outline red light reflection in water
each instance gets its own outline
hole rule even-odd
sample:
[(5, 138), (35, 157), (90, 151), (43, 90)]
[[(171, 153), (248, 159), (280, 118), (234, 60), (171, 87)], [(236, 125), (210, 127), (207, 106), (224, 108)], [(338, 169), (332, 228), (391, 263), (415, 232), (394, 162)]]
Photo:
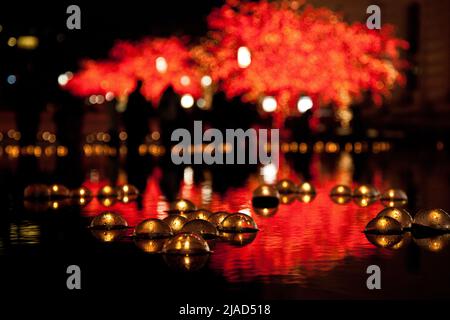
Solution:
[[(344, 164), (348, 159), (340, 159), (336, 171), (331, 173), (321, 168), (320, 160), (315, 157), (311, 166), (312, 176), (316, 177), (312, 181), (317, 191), (317, 196), (309, 205), (296, 200), (288, 205), (281, 205), (273, 217), (263, 217), (256, 214), (251, 207), (252, 191), (263, 181), (260, 175), (251, 176), (245, 186), (229, 190), (223, 197), (211, 191), (208, 183), (193, 186), (190, 182), (182, 184), (180, 195), (191, 200), (199, 206), (215, 211), (224, 210), (232, 212), (241, 211), (251, 215), (255, 220), (260, 230), (252, 243), (242, 247), (235, 247), (225, 243), (216, 243), (209, 267), (224, 275), (228, 281), (249, 281), (256, 278), (268, 282), (273, 277), (277, 277), (276, 282), (302, 283), (308, 278), (332, 269), (349, 256), (362, 258), (377, 251), (367, 240), (362, 231), (366, 225), (382, 208), (380, 202), (363, 209), (354, 203), (339, 205), (333, 203), (328, 194), (333, 186), (343, 183), (349, 184), (351, 180), (351, 166)], [(95, 198), (84, 210), (85, 216), (93, 216), (102, 211), (110, 209), (121, 213), (132, 227), (144, 219), (152, 217), (163, 218), (168, 215), (163, 211), (168, 208), (159, 187), (160, 171), (156, 170), (148, 180), (147, 188), (143, 196), (143, 210), (138, 210), (136, 203), (125, 204), (117, 203), (107, 209)], [(282, 169), (278, 174), (279, 179), (287, 177), (298, 183), (299, 178), (292, 169), (281, 164)], [(88, 182), (84, 184), (95, 192), (108, 181), (102, 181), (95, 184)], [(381, 186), (380, 173), (374, 172), (375, 185)]]

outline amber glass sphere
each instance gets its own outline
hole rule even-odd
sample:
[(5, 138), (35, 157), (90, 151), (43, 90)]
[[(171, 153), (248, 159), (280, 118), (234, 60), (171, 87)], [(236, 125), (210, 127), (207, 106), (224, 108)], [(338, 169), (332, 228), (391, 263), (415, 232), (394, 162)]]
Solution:
[(202, 236), (203, 238), (208, 239), (213, 239), (217, 237), (218, 235), (218, 231), (216, 226), (206, 220), (196, 219), (197, 220), (192, 220), (186, 223), (181, 230), (181, 232), (189, 232), (198, 234)]
[(355, 197), (353, 198), (353, 202), (360, 207), (367, 207), (372, 205), (377, 202), (377, 198), (375, 197), (369, 197), (363, 196), (361, 197)]
[(173, 233), (176, 233), (180, 231), (185, 223), (189, 220), (188, 219), (180, 215), (176, 215), (172, 214), (162, 220), (164, 221), (169, 225)]
[(170, 203), (168, 213), (172, 214), (189, 213), (195, 210), (196, 210), (196, 206), (190, 201), (186, 199), (179, 199), (172, 202)]
[(225, 218), (220, 227), (221, 232), (254, 232), (258, 230), (257, 226), (253, 218), (248, 215), (241, 213), (234, 213)]
[(352, 191), (350, 187), (345, 185), (338, 185), (334, 187), (333, 187), (331, 191), (330, 192), (330, 196), (333, 197), (338, 197), (336, 196), (343, 197), (351, 197), (352, 195)]
[(91, 223), (90, 227), (94, 229), (123, 229), (128, 227), (128, 225), (125, 219), (119, 214), (114, 212), (108, 211), (107, 211), (95, 216), (91, 222)]
[(397, 245), (401, 242), (403, 238), (403, 234), (378, 234), (366, 233), (366, 236), (369, 241), (370, 242), (377, 247), (387, 249), (393, 249), (395, 250)]
[(48, 200), (50, 197), (50, 190), (47, 185), (41, 184), (34, 184), (26, 187), (24, 191), (24, 198), (30, 201), (35, 200), (39, 200), (37, 201), (44, 200)]
[(50, 193), (50, 197), (53, 199), (64, 199), (70, 197), (70, 192), (68, 188), (62, 185), (55, 184), (50, 186), (49, 187)]
[(379, 191), (374, 187), (370, 185), (360, 185), (354, 190), (353, 195), (354, 197), (361, 198), (367, 197), (368, 198), (378, 198), (379, 196)]
[(119, 200), (125, 203), (136, 200), (139, 196), (139, 191), (135, 186), (128, 184), (124, 184), (126, 185), (119, 186), (117, 189), (117, 196)]
[(427, 209), (425, 210), (420, 210), (414, 218), (414, 225), (434, 230), (441, 231), (450, 232), (450, 217), (448, 213), (441, 209)]
[(105, 197), (103, 198), (99, 198), (99, 202), (104, 206), (106, 207), (110, 207), (117, 203), (117, 198), (115, 197)]
[(234, 232), (221, 232), (220, 235), (221, 238), (228, 243), (234, 246), (242, 247), (247, 245), (253, 242), (257, 236), (257, 232), (238, 233)]
[(388, 216), (398, 221), (402, 226), (402, 228), (411, 228), (413, 220), (411, 216), (405, 209), (399, 208), (386, 208), (380, 212), (377, 216), (378, 217)]
[(166, 241), (164, 238), (154, 239), (136, 238), (134, 242), (138, 248), (147, 253), (155, 254), (156, 253), (161, 253), (163, 248)]
[(98, 191), (97, 197), (101, 199), (104, 198), (113, 198), (117, 197), (117, 188), (110, 185), (107, 185), (103, 187)]
[(113, 229), (109, 230), (105, 229), (94, 229), (94, 228), (90, 230), (92, 235), (97, 239), (101, 241), (102, 242), (112, 242), (117, 241), (124, 237), (126, 232), (125, 229)]
[(217, 227), (219, 227), (225, 218), (231, 214), (231, 213), (223, 211), (219, 211), (212, 214), (208, 219), (208, 221)]
[(270, 217), (274, 216), (277, 212), (278, 211), (278, 207), (274, 207), (276, 208), (253, 208), (253, 211), (258, 215), (264, 217)]
[(427, 238), (414, 238), (415, 243), (424, 250), (432, 252), (440, 252), (449, 247), (450, 243), (450, 234), (443, 234), (441, 235), (435, 236)]
[(279, 204), (279, 194), (276, 188), (272, 186), (265, 184), (263, 184), (253, 191), (252, 204), (254, 207), (263, 208), (273, 208), (278, 206)]
[(387, 189), (381, 196), (381, 201), (384, 206), (389, 207), (401, 207), (405, 206), (408, 202), (408, 198), (406, 194), (403, 190), (397, 189)]
[(350, 203), (352, 199), (352, 196), (330, 196), (331, 200), (335, 203), (339, 205), (342, 205)]
[(365, 229), (366, 234), (367, 233), (380, 234), (400, 234), (402, 231), (402, 227), (400, 223), (396, 220), (388, 216), (384, 216), (382, 217), (377, 217), (370, 221), (367, 225)]
[(210, 257), (210, 254), (190, 255), (181, 255), (165, 254), (163, 257), (167, 265), (173, 270), (179, 272), (193, 272), (201, 270), (207, 263)]
[(210, 252), (209, 244), (199, 235), (195, 233), (180, 233), (167, 240), (163, 248), (163, 253), (170, 254), (187, 255), (206, 254)]
[(315, 199), (316, 195), (315, 193), (309, 193), (311, 194), (304, 193), (300, 193), (297, 198), (300, 202), (305, 203), (310, 203)]
[(288, 179), (284, 179), (282, 180), (281, 180), (277, 183), (276, 188), (280, 194), (289, 194), (294, 193), (297, 191), (297, 187), (294, 182)]
[(165, 222), (161, 220), (157, 219), (150, 218), (143, 221), (138, 224), (135, 228), (134, 234), (138, 238), (152, 239), (161, 238), (167, 238), (171, 236), (172, 232), (170, 226)]
[(187, 213), (187, 217), (189, 221), (192, 220), (206, 220), (206, 222), (213, 213), (211, 211), (204, 209), (197, 209), (197, 210)]
[(298, 191), (300, 194), (304, 194), (311, 195), (316, 193), (314, 186), (311, 183), (307, 182), (302, 182), (298, 187)]
[(92, 198), (92, 193), (88, 188), (84, 187), (80, 187), (80, 188), (75, 189), (70, 192), (70, 196), (73, 198), (77, 199), (79, 198), (83, 198), (87, 199)]
[(280, 203), (284, 205), (288, 205), (293, 203), (297, 197), (297, 194), (280, 194)]

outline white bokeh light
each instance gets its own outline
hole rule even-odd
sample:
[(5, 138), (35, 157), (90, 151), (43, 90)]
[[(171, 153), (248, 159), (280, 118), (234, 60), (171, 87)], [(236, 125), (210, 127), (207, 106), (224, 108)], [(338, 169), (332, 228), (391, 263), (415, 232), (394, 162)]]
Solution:
[(307, 96), (302, 96), (298, 101), (298, 102), (297, 106), (300, 113), (303, 113), (313, 108), (313, 102), (311, 98)]
[(166, 59), (163, 57), (158, 57), (155, 62), (156, 68), (159, 73), (165, 73), (167, 71), (168, 65)]
[(182, 107), (186, 109), (191, 108), (194, 104), (195, 101), (194, 100), (193, 96), (189, 94), (186, 94), (181, 97), (181, 101), (180, 102)]
[(277, 108), (277, 102), (275, 98), (270, 96), (266, 97), (264, 97), (262, 101), (262, 107), (265, 112), (274, 112)]
[(246, 68), (250, 66), (251, 62), (251, 54), (250, 50), (246, 47), (243, 46), (238, 49), (237, 60), (238, 60), (238, 64), (240, 68)]

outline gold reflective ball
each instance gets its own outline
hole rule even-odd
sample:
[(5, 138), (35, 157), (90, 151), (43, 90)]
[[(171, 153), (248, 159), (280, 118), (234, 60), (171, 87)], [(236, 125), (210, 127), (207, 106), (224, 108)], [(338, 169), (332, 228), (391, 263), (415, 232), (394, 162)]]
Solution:
[(223, 232), (233, 232), (237, 233), (254, 232), (258, 231), (257, 226), (253, 218), (248, 215), (241, 213), (234, 213), (225, 218), (219, 228)]
[(425, 209), (418, 212), (414, 218), (413, 224), (418, 227), (432, 230), (448, 232), (450, 231), (450, 215), (442, 209)]
[(175, 201), (171, 203), (170, 202), (168, 213), (171, 214), (178, 214), (189, 213), (195, 210), (196, 210), (196, 206), (190, 201), (185, 199), (179, 199)]
[(197, 219), (196, 220), (192, 220), (186, 223), (181, 230), (181, 232), (191, 233), (195, 233), (200, 235), (205, 239), (213, 239), (217, 237), (218, 235), (218, 231), (215, 225), (205, 220)]
[(70, 192), (68, 188), (62, 185), (56, 184), (49, 186), (50, 193), (50, 197), (53, 199), (62, 199), (69, 198), (70, 196)]
[(195, 233), (180, 233), (167, 240), (163, 248), (163, 253), (167, 254), (184, 255), (190, 255), (205, 254), (210, 253), (210, 249), (208, 243), (199, 235)]
[(173, 233), (176, 233), (180, 231), (185, 223), (189, 220), (188, 219), (180, 215), (176, 215), (172, 214), (162, 220), (164, 221), (169, 225)]
[(123, 202), (126, 203), (136, 200), (139, 196), (139, 191), (135, 186), (128, 184), (124, 184), (126, 185), (119, 186), (117, 189), (117, 196), (118, 200)]
[(110, 198), (116, 198), (117, 196), (117, 188), (114, 187), (110, 185), (106, 185), (100, 189), (97, 195), (97, 196), (99, 199)]
[(28, 200), (29, 201), (35, 201), (33, 200), (39, 201), (43, 200), (44, 201), (48, 200), (50, 197), (50, 190), (47, 185), (41, 184), (34, 184), (26, 187), (24, 191), (24, 198)]
[(231, 213), (223, 211), (219, 211), (212, 214), (208, 219), (208, 221), (217, 227), (219, 227), (225, 218), (229, 216)]
[(294, 182), (290, 180), (286, 179), (282, 179), (284, 180), (281, 180), (277, 183), (276, 188), (280, 194), (291, 194), (296, 192), (297, 190), (297, 188)]
[(334, 187), (333, 187), (331, 191), (330, 192), (330, 197), (350, 197), (352, 196), (352, 192), (351, 188), (345, 185), (338, 185)]
[(384, 206), (389, 207), (404, 207), (408, 202), (408, 198), (406, 194), (403, 190), (397, 189), (387, 189), (381, 196), (381, 201)]
[(402, 228), (410, 228), (412, 227), (413, 219), (409, 213), (404, 209), (400, 208), (384, 208), (377, 216), (377, 217), (381, 217), (386, 216), (390, 217), (398, 221), (402, 226)]
[(93, 229), (107, 230), (114, 229), (123, 229), (128, 227), (128, 225), (125, 219), (119, 214), (114, 212), (108, 211), (100, 214), (93, 218), (91, 222), (90, 227)]
[(379, 198), (379, 191), (374, 187), (370, 185), (360, 185), (355, 189), (353, 193), (353, 197), (360, 198)]
[(165, 222), (161, 220), (150, 218), (152, 219), (147, 219), (139, 223), (135, 228), (134, 234), (137, 238), (152, 239), (163, 238), (167, 238), (171, 236), (172, 232), (170, 226)]
[(401, 234), (402, 231), (402, 227), (400, 223), (396, 220), (388, 216), (384, 216), (382, 217), (377, 217), (370, 221), (367, 225), (364, 231), (365, 233), (380, 234), (384, 235), (395, 234)]
[(265, 184), (263, 184), (253, 191), (252, 203), (253, 207), (262, 208), (273, 208), (278, 206), (280, 201), (279, 198), (280, 197), (279, 193), (275, 187)]

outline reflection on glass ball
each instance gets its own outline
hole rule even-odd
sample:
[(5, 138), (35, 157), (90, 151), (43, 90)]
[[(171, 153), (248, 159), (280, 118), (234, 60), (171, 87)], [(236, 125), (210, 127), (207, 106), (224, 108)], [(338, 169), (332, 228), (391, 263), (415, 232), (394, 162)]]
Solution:
[(70, 199), (61, 199), (63, 200), (58, 200), (50, 201), (49, 204), (49, 208), (53, 210), (57, 210), (61, 209), (70, 205), (71, 203)]
[(345, 185), (338, 185), (334, 187), (333, 187), (331, 191), (330, 192), (330, 196), (333, 197), (339, 196), (340, 197), (350, 197), (352, 196), (352, 192), (351, 188)]
[(185, 199), (179, 199), (175, 201), (171, 203), (170, 202), (168, 213), (173, 214), (189, 213), (195, 210), (196, 210), (196, 206), (190, 201)]
[(177, 255), (165, 254), (163, 257), (165, 261), (170, 268), (175, 271), (188, 272), (194, 272), (202, 269), (206, 265), (208, 261), (210, 256), (209, 254), (191, 255)]
[(377, 198), (372, 197), (368, 197), (362, 196), (364, 197), (357, 197), (353, 198), (353, 202), (360, 207), (367, 207), (377, 202)]
[(272, 186), (264, 184), (260, 186), (253, 192), (252, 203), (253, 206), (259, 208), (273, 208), (278, 206), (279, 204), (279, 194), (276, 188)]
[(298, 196), (298, 200), (303, 203), (310, 203), (315, 199), (316, 195), (315, 193), (308, 194), (304, 193), (305, 194), (299, 194)]
[(180, 231), (184, 225), (188, 220), (184, 217), (180, 215), (176, 215), (172, 214), (162, 220), (164, 221), (169, 225), (173, 233), (176, 233)]
[(208, 219), (208, 221), (217, 227), (219, 227), (225, 218), (231, 214), (228, 212), (223, 211), (219, 211), (212, 214)]
[(310, 183), (308, 182), (304, 182), (299, 185), (298, 190), (299, 193), (302, 194), (312, 195), (316, 193), (314, 186)]
[(440, 235), (428, 238), (414, 238), (414, 240), (419, 247), (428, 251), (433, 252), (440, 252), (446, 248), (449, 247), (450, 241), (450, 234), (443, 234), (441, 235)]
[(106, 197), (102, 198), (99, 198), (99, 202), (104, 206), (106, 207), (110, 207), (114, 205), (117, 202), (117, 198), (113, 197)]
[(68, 188), (62, 185), (54, 184), (49, 187), (50, 193), (50, 197), (53, 199), (62, 199), (67, 198), (70, 196), (70, 192)]
[(397, 189), (390, 189), (386, 191), (381, 195), (381, 201), (384, 206), (389, 207), (401, 207), (405, 206), (408, 202), (408, 198), (406, 194), (403, 190)]
[(135, 242), (136, 246), (146, 253), (153, 253), (151, 254), (157, 253), (161, 253), (163, 248), (166, 241), (166, 239), (150, 239), (136, 238), (134, 242)]
[(135, 227), (135, 231), (134, 233), (137, 238), (153, 239), (158, 238), (166, 238), (171, 236), (172, 232), (170, 226), (165, 222), (161, 220), (157, 219), (150, 218), (145, 220), (141, 222)]
[(187, 216), (188, 220), (206, 220), (206, 222), (213, 213), (210, 211), (205, 209), (199, 209), (192, 212), (187, 213)]
[(450, 217), (448, 213), (441, 209), (427, 209), (425, 210), (420, 210), (414, 218), (414, 225), (419, 227), (426, 228), (439, 231), (443, 231), (447, 232), (450, 231)]
[(100, 189), (97, 195), (97, 197), (101, 199), (106, 198), (113, 198), (117, 197), (117, 190), (115, 187), (108, 185), (106, 185)]
[(280, 196), (280, 200), (281, 204), (286, 205), (292, 204), (297, 197), (297, 195), (295, 194), (281, 194)]
[(257, 236), (257, 232), (238, 233), (232, 232), (221, 232), (220, 235), (222, 239), (232, 245), (241, 247), (249, 244), (253, 242)]
[(234, 213), (225, 218), (222, 223), (220, 227), (220, 231), (225, 232), (256, 232), (258, 229), (256, 224), (252, 217), (248, 215), (241, 213)]
[(95, 216), (91, 222), (91, 223), (90, 227), (94, 229), (108, 230), (113, 229), (122, 229), (127, 228), (128, 225), (125, 219), (119, 214), (114, 212), (108, 211), (107, 211)]
[(351, 196), (331, 196), (331, 200), (335, 203), (339, 205), (349, 204), (347, 203), (351, 202), (352, 198)]
[(372, 198), (378, 198), (379, 196), (379, 191), (374, 187), (370, 185), (360, 185), (354, 190), (353, 195), (355, 197), (359, 198), (363, 197)]
[(275, 215), (278, 210), (278, 207), (274, 207), (276, 208), (253, 208), (253, 211), (258, 215), (264, 217), (271, 217)]
[(80, 188), (75, 189), (70, 192), (70, 196), (73, 198), (83, 198), (87, 199), (92, 198), (92, 193), (88, 188), (84, 187), (80, 187)]
[(398, 221), (402, 226), (402, 228), (411, 228), (413, 220), (411, 216), (405, 209), (399, 208), (386, 208), (380, 212), (377, 216), (378, 217), (388, 216)]
[(396, 220), (388, 216), (385, 216), (381, 217), (377, 217), (370, 221), (367, 225), (364, 232), (368, 233), (377, 234), (384, 234), (382, 235), (391, 234), (401, 234), (402, 230), (402, 227), (400, 223)]
[(167, 254), (188, 255), (202, 254), (206, 254), (210, 252), (209, 244), (199, 235), (195, 233), (180, 233), (167, 240), (163, 248), (163, 252)]
[(277, 189), (280, 194), (288, 194), (295, 193), (297, 190), (295, 183), (290, 180), (286, 179), (283, 179), (278, 182), (276, 186)]
[(139, 190), (134, 186), (129, 184), (125, 184), (117, 188), (117, 196), (119, 200), (125, 203), (136, 200), (139, 196)]
[(50, 197), (50, 192), (49, 187), (43, 184), (34, 184), (26, 187), (24, 191), (24, 198), (28, 200), (48, 200)]
[(50, 208), (50, 204), (52, 204), (48, 201), (44, 201), (26, 200), (24, 202), (24, 207), (27, 211), (38, 212), (42, 212), (46, 211)]
[(123, 229), (113, 229), (109, 230), (95, 229), (90, 229), (91, 233), (94, 237), (103, 242), (111, 242), (119, 240), (123, 237), (125, 236), (125, 232), (127, 232)]
[(196, 233), (202, 236), (203, 238), (208, 239), (213, 239), (217, 237), (218, 235), (218, 231), (215, 225), (205, 220), (195, 219), (197, 220), (192, 220), (186, 223), (181, 230), (181, 232), (190, 233)]
[(377, 247), (387, 249), (393, 249), (395, 250), (399, 247), (395, 247), (402, 241), (404, 235), (398, 234), (393, 234), (389, 235), (365, 233), (366, 237), (369, 241), (370, 242)]

